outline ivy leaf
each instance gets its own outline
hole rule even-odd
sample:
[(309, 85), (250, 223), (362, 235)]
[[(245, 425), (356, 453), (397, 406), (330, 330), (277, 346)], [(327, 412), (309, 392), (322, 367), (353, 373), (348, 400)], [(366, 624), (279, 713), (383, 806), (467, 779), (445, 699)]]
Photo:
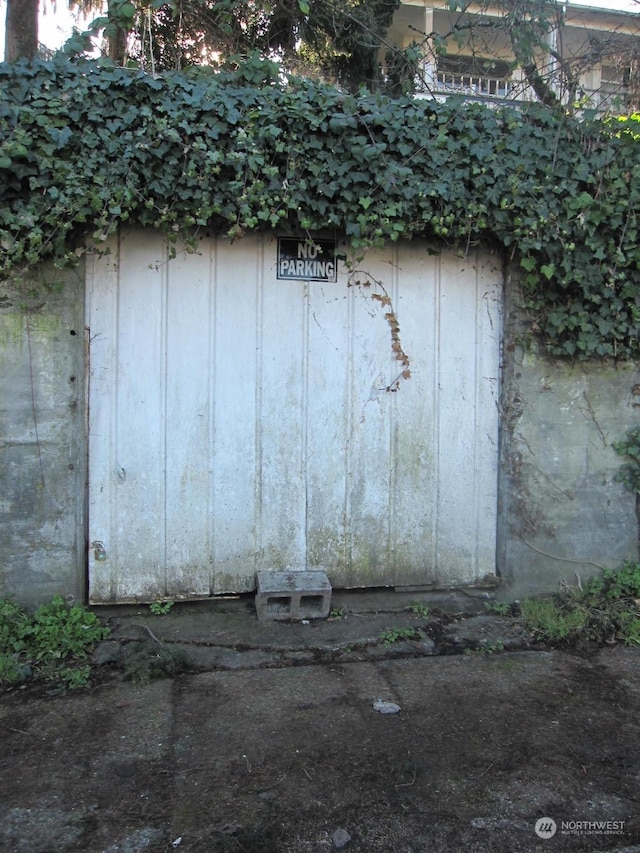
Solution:
[(124, 0), (124, 2), (114, 2), (111, 8), (112, 13), (114, 18), (124, 21), (132, 21), (136, 14), (136, 8), (134, 4), (128, 0)]
[(298, 5), (300, 10), (303, 15), (308, 15), (310, 12), (310, 8), (309, 3), (305, 0), (298, 0)]
[(532, 272), (536, 265), (536, 260), (530, 256), (522, 257), (519, 265), (528, 272)]
[(555, 264), (551, 263), (552, 264), (545, 264), (540, 266), (540, 272), (544, 275), (547, 280), (551, 280), (553, 277), (556, 269)]
[(71, 137), (72, 133), (69, 127), (65, 127), (61, 128), (48, 128), (47, 131), (49, 135), (54, 142), (57, 150), (64, 147)]
[(77, 56), (84, 52), (88, 52), (92, 47), (91, 38), (93, 31), (80, 32), (74, 29), (70, 38), (66, 40), (62, 48), (64, 53), (68, 56)]
[(583, 210), (589, 207), (594, 201), (594, 199), (588, 192), (584, 191), (577, 196), (574, 200), (570, 202), (570, 208), (574, 210)]

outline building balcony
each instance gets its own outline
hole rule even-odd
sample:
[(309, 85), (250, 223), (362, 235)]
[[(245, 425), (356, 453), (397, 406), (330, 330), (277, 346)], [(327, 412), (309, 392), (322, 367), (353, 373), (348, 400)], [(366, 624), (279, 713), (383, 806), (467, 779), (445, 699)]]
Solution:
[(498, 98), (508, 98), (513, 90), (513, 83), (508, 79), (437, 70), (434, 77), (433, 90), (435, 94), (454, 94)]

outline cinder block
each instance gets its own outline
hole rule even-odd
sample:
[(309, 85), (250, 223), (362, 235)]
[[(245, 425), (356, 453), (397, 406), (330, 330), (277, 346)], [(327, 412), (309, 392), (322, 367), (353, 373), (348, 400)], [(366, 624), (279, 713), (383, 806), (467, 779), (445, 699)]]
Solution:
[(297, 620), (326, 618), (330, 611), (332, 588), (325, 572), (319, 571), (292, 571), (286, 572), (262, 571), (257, 573), (256, 611), (259, 620)]

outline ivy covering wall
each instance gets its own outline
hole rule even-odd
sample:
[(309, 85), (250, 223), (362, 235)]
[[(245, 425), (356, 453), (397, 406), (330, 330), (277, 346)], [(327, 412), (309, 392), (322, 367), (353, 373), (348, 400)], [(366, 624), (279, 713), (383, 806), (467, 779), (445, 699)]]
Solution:
[(348, 95), (311, 80), (282, 80), (272, 64), (250, 64), (237, 73), (148, 74), (93, 62), (60, 60), (0, 66), (0, 277), (16, 279), (50, 256), (62, 267), (81, 256), (88, 236), (99, 244), (123, 222), (159, 228), (173, 239), (186, 239), (195, 249), (199, 228), (238, 237), (258, 229), (314, 233), (329, 228), (346, 234), (357, 248), (418, 236), (463, 252), (476, 243), (496, 245), (522, 270), (523, 303), (532, 329), (552, 355), (636, 359), (640, 353), (640, 254), (638, 213), (640, 201), (640, 121), (576, 120), (535, 105), (519, 111), (448, 102)]

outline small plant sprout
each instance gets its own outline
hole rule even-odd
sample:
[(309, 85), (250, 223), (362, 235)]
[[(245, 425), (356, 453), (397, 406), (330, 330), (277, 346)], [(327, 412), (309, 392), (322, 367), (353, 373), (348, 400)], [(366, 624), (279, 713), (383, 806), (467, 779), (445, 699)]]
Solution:
[(484, 640), (474, 649), (467, 647), (464, 650), (464, 654), (469, 655), (473, 654), (480, 655), (487, 655), (489, 656), (504, 651), (505, 647), (503, 642), (499, 640), (492, 642)]
[(389, 646), (397, 642), (404, 640), (416, 640), (422, 638), (422, 634), (417, 628), (398, 628), (385, 629), (379, 637), (385, 646)]
[(428, 606), (423, 602), (419, 601), (414, 601), (409, 605), (409, 609), (413, 613), (421, 617), (426, 618), (430, 615), (430, 610)]
[(485, 602), (484, 606), (486, 610), (490, 613), (495, 614), (501, 616), (507, 616), (511, 613), (511, 608), (509, 604), (505, 602), (493, 602)]
[(157, 616), (166, 615), (170, 611), (174, 604), (174, 602), (170, 600), (162, 602), (154, 602), (149, 605), (149, 609), (152, 614)]

